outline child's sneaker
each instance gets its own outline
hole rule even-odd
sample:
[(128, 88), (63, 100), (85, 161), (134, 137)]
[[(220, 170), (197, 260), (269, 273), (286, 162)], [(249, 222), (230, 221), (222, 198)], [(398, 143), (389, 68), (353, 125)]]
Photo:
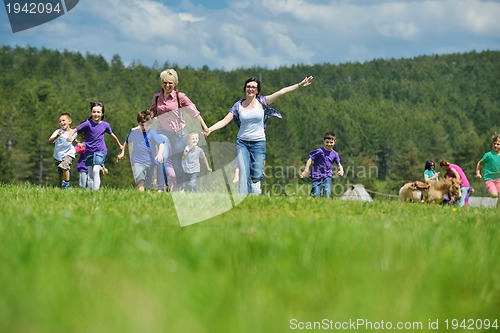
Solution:
[(252, 182), (251, 185), (251, 194), (257, 195), (261, 194), (261, 182), (259, 181), (257, 182)]
[(67, 189), (70, 188), (70, 182), (68, 181), (63, 181), (60, 187), (63, 189)]

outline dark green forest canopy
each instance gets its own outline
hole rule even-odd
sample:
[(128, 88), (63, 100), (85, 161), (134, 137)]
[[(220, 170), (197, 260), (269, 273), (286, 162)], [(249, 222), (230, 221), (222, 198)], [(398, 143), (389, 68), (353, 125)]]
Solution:
[[(159, 72), (169, 66), (179, 72), (179, 90), (185, 92), (197, 106), (209, 126), (225, 116), (234, 102), (243, 96), (243, 82), (252, 75), (261, 79), (263, 96), (281, 88), (298, 82), (307, 75), (315, 76), (313, 85), (282, 97), (272, 105), (283, 114), (283, 119), (271, 118), (267, 128), (268, 152), (266, 163), (269, 183), (296, 181), (299, 168), (304, 166), (310, 151), (321, 146), (323, 132), (334, 131), (339, 139), (335, 148), (339, 153), (347, 173), (343, 180), (373, 186), (373, 182), (383, 180), (394, 185), (421, 178), (425, 161), (446, 159), (461, 166), (472, 179), (476, 163), (491, 146), (490, 137), (495, 132), (500, 132), (500, 51), (490, 51), (417, 57), (410, 59), (377, 59), (364, 63), (300, 65), (270, 69), (256, 67), (227, 71), (178, 67), (166, 61), (163, 66), (147, 67), (138, 62), (125, 65), (118, 54), (109, 63), (100, 55), (41, 49), (3, 46), (0, 50), (0, 156), (1, 182), (24, 181), (41, 184), (55, 184), (56, 173), (52, 160), (53, 146), (46, 141), (58, 126), (57, 117), (62, 112), (71, 112), (74, 127), (87, 118), (89, 101), (99, 99), (106, 103), (106, 119), (122, 142), (135, 123), (135, 113), (150, 106), (153, 94), (160, 90)], [(104, 183), (117, 187), (130, 186), (133, 182), (129, 164), (116, 162), (110, 157), (107, 164), (111, 171)], [(234, 142), (237, 131), (236, 123), (210, 135), (209, 142)], [(117, 148), (107, 136), (109, 155), (117, 156)]]

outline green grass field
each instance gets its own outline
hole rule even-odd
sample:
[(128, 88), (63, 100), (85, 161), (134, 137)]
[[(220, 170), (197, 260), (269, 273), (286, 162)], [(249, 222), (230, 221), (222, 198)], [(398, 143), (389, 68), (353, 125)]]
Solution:
[[(105, 189), (95, 192), (74, 189), (66, 191), (25, 185), (13, 186), (1, 185), (0, 190), (2, 201), (0, 232), (0, 332), (46, 333), (91, 332), (238, 332), (267, 333), (305, 331), (381, 332), (394, 325), (392, 331), (421, 332), (462, 332), (471, 330), (451, 330), (452, 319), (463, 319), (500, 320), (500, 255), (499, 210), (492, 208), (465, 208), (454, 210), (450, 207), (382, 201), (367, 203), (300, 197), (249, 197), (233, 209), (212, 219), (183, 228), (179, 226), (170, 194)], [(360, 323), (364, 320), (365, 325), (336, 331), (333, 326), (352, 321)], [(396, 323), (403, 323), (413, 329), (397, 330)], [(428, 327), (437, 320), (440, 329), (434, 331)]]

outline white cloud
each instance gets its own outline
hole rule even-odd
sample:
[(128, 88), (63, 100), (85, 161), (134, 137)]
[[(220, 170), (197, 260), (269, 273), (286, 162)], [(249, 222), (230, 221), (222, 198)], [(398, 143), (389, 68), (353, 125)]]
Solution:
[(410, 23), (404, 22), (391, 22), (393, 23), (382, 24), (378, 25), (377, 30), (381, 35), (381, 36), (389, 38), (397, 37), (405, 39), (408, 39), (415, 36), (418, 32), (418, 28), (413, 23), (409, 22)]
[(482, 3), (481, 6), (473, 6), (469, 3), (469, 8), (465, 12), (464, 22), (467, 28), (468, 27), (473, 31), (477, 33), (493, 33), (497, 35), (500, 33), (500, 26), (498, 19), (500, 15), (500, 5), (497, 3), (488, 2), (486, 3)]
[(2, 32), (6, 44), (12, 45), (25, 44), (50, 48), (77, 50), (81, 52), (102, 53), (108, 60), (117, 52), (126, 64), (136, 59), (149, 66), (156, 60), (160, 63), (167, 61), (182, 66), (221, 68), (228, 69), (257, 66), (276, 67), (300, 63), (312, 64), (329, 62), (364, 61), (376, 58), (395, 58), (439, 53), (448, 51), (459, 52), (485, 49), (500, 49), (500, 3), (496, 1), (462, 0), (382, 1), (342, 0), (235, 0), (223, 9), (220, 5), (213, 9), (199, 1), (194, 5), (188, 0), (182, 0), (177, 8), (170, 2), (163, 3), (158, 0), (86, 0), (80, 2), (71, 12), (51, 22), (18, 34)]
[(185, 22), (192, 23), (205, 21), (205, 18), (201, 17), (197, 17), (189, 13), (179, 13), (179, 17), (180, 21)]

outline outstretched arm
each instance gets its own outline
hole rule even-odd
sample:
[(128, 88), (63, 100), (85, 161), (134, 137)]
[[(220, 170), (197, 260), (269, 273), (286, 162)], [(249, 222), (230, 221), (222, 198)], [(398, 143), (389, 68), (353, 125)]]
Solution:
[(280, 97), (288, 93), (296, 90), (302, 87), (305, 87), (311, 84), (313, 79), (313, 76), (307, 76), (300, 82), (296, 84), (283, 88), (276, 92), (268, 96), (267, 97), (267, 103), (270, 104), (272, 103)]
[(73, 138), (77, 131), (76, 127), (75, 129), (72, 129), (68, 136), (67, 141), (68, 142), (72, 142), (73, 140)]
[(209, 131), (208, 126), (206, 124), (204, 120), (200, 114), (198, 117), (198, 119), (202, 127), (204, 133), (210, 132)]
[(226, 126), (228, 124), (233, 120), (233, 115), (230, 111), (225, 117), (210, 127), (206, 133), (206, 136), (210, 135), (210, 133), (211, 133)]
[(113, 133), (110, 134), (113, 139), (117, 144), (121, 150), (123, 150), (123, 146), (116, 135)]
[(126, 142), (122, 145), (121, 152), (117, 157), (118, 160), (120, 160), (124, 157), (126, 148), (127, 146), (127, 142)]

